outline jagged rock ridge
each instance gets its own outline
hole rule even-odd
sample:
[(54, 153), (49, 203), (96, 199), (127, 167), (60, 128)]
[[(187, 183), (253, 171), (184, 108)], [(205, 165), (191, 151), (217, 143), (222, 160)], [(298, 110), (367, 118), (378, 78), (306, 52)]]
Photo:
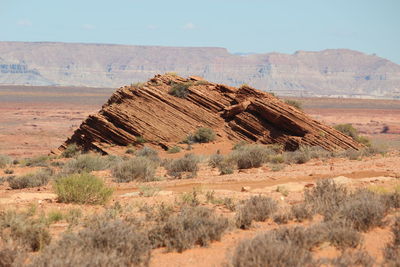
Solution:
[[(116, 91), (98, 113), (88, 117), (67, 141), (60, 148), (65, 148), (68, 144), (75, 143), (86, 150), (95, 150), (107, 154), (110, 145), (116, 145), (123, 146), (131, 144), (137, 144), (137, 136), (141, 136), (151, 144), (160, 146), (165, 149), (181, 141), (199, 127), (208, 127), (214, 129), (217, 134), (217, 141), (231, 140), (233, 142), (243, 141), (267, 144), (277, 143), (281, 144), (288, 150), (295, 150), (301, 145), (319, 146), (328, 150), (333, 150), (353, 148), (357, 149), (361, 146), (351, 138), (337, 131), (310, 118), (304, 113), (285, 103), (268, 93), (257, 90), (247, 86), (237, 88), (205, 81), (198, 77), (192, 76), (186, 79), (175, 75), (158, 75), (143, 84), (121, 87)], [(170, 94), (170, 89), (178, 84), (185, 84), (189, 94), (184, 98), (179, 98)]]

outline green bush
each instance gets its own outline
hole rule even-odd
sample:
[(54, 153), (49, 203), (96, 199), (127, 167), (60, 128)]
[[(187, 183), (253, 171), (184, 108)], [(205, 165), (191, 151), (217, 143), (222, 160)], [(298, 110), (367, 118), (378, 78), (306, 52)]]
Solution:
[(71, 158), (76, 156), (77, 155), (81, 153), (81, 152), (79, 148), (76, 144), (69, 144), (63, 152), (62, 151), (61, 157), (67, 158)]
[(139, 156), (119, 163), (114, 167), (112, 169), (112, 173), (115, 178), (115, 182), (128, 182), (136, 180), (148, 182), (149, 181), (155, 181), (155, 173), (157, 168), (157, 164), (153, 161), (147, 157)]
[(189, 87), (194, 84), (190, 83), (192, 82), (187, 82), (183, 83), (173, 83), (171, 89), (169, 90), (169, 94), (179, 98), (186, 98), (189, 93)]
[(12, 162), (11, 158), (6, 155), (4, 155), (0, 154), (0, 168), (4, 168), (5, 167)]
[(351, 137), (356, 141), (367, 146), (369, 146), (371, 145), (371, 141), (366, 137), (362, 136), (359, 136), (359, 134), (357, 130), (350, 124), (339, 124), (335, 126), (334, 127), (334, 128), (342, 133)]
[(158, 151), (152, 148), (145, 146), (140, 150), (139, 149), (136, 153), (136, 156), (141, 157), (146, 157), (151, 160), (155, 162), (159, 162), (160, 160), (159, 156), (158, 155)]
[(52, 177), (54, 173), (52, 169), (46, 168), (48, 169), (43, 169), (38, 171), (34, 173), (30, 173), (25, 175), (19, 176), (13, 176), (8, 178), (8, 182), (10, 187), (13, 189), (19, 189), (37, 187), (46, 185)]
[(147, 142), (147, 140), (141, 136), (136, 136), (136, 142), (140, 144), (143, 144)]
[(31, 158), (27, 158), (22, 161), (22, 163), (24, 166), (37, 167), (47, 167), (49, 161), (52, 157), (45, 155), (40, 155), (42, 156), (38, 156)]
[(54, 185), (54, 190), (57, 195), (60, 202), (68, 203), (89, 204), (105, 204), (111, 197), (113, 190), (105, 185), (103, 180), (97, 177), (87, 173), (83, 173), (79, 174), (74, 174), (56, 179)]
[(183, 178), (183, 174), (187, 173), (191, 173), (185, 178), (188, 178), (195, 177), (197, 173), (198, 169), (198, 165), (199, 161), (198, 157), (193, 154), (185, 154), (184, 157), (170, 161), (165, 167), (169, 175), (170, 175), (177, 178)]

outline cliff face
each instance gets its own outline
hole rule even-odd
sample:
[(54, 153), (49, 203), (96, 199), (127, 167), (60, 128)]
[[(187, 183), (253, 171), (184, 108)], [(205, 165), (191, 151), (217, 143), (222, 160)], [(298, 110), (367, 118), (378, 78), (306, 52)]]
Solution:
[(149, 79), (158, 73), (175, 72), (181, 75), (199, 75), (209, 80), (234, 86), (238, 86), (245, 83), (260, 89), (288, 95), (307, 96), (352, 95), (400, 97), (400, 66), (380, 57), (344, 49), (315, 52), (297, 52), (293, 55), (274, 53), (239, 56), (231, 54), (224, 48), (134, 46), (120, 45), (45, 43), (0, 42), (0, 84), (60, 85), (69, 86), (115, 87)]
[[(153, 145), (157, 145), (165, 149), (181, 141), (199, 127), (208, 127), (214, 129), (218, 136), (217, 141), (223, 141), (230, 140), (234, 142), (243, 140), (251, 143), (255, 142), (265, 144), (280, 143), (288, 150), (295, 150), (301, 145), (319, 146), (329, 150), (333, 150), (353, 148), (357, 149), (361, 146), (349, 137), (335, 130), (312, 119), (302, 112), (284, 103), (270, 94), (245, 86), (238, 88), (209, 82), (193, 76), (187, 79), (173, 75), (157, 75), (146, 83), (135, 86), (127, 86), (119, 88), (97, 114), (88, 117), (60, 149), (64, 149), (68, 144), (75, 143), (86, 150), (95, 150), (105, 153), (110, 145), (121, 145), (136, 144), (136, 136), (141, 136)], [(171, 89), (179, 85), (187, 88), (187, 96), (183, 99), (170, 94)]]

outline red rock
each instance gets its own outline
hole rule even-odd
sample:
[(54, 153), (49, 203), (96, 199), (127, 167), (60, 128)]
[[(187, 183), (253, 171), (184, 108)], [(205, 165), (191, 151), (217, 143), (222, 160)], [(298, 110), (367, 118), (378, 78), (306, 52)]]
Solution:
[[(229, 139), (234, 142), (245, 141), (252, 143), (270, 144), (275, 143), (282, 144), (286, 150), (296, 150), (300, 145), (319, 146), (331, 151), (350, 148), (359, 149), (361, 145), (349, 137), (311, 118), (301, 111), (287, 104), (268, 93), (246, 86), (238, 88), (212, 83), (196, 82), (193, 77), (187, 79), (174, 75), (157, 75), (140, 87), (128, 86), (119, 88), (97, 114), (90, 115), (60, 148), (62, 151), (68, 144), (75, 143), (85, 150), (96, 150), (106, 154), (110, 152), (107, 148), (110, 144), (124, 146), (130, 144), (139, 145), (135, 137), (141, 136), (153, 145), (157, 145), (165, 149), (172, 143), (180, 142), (189, 134), (194, 132), (198, 126), (213, 128), (221, 142)], [(173, 85), (186, 82), (189, 86), (187, 98), (181, 98), (168, 94)]]

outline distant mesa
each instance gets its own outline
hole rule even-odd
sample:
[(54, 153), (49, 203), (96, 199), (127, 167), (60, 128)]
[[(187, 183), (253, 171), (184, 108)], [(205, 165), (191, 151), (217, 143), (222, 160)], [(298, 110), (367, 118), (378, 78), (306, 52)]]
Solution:
[(200, 127), (212, 128), (217, 134), (216, 142), (234, 142), (245, 141), (251, 143), (270, 144), (279, 143), (287, 150), (295, 150), (302, 145), (319, 146), (330, 151), (353, 148), (357, 150), (361, 146), (351, 138), (309, 117), (301, 111), (287, 104), (270, 94), (247, 86), (238, 88), (206, 81), (200, 77), (192, 76), (185, 78), (173, 74), (155, 75), (146, 83), (136, 84), (119, 88), (97, 114), (90, 115), (59, 149), (63, 150), (70, 144), (76, 144), (85, 151), (97, 151), (108, 155), (114, 146), (140, 145), (138, 138), (145, 139), (149, 144), (167, 149), (180, 142)]
[(134, 82), (146, 81), (158, 73), (175, 72), (182, 76), (196, 75), (201, 76), (208, 80), (233, 86), (248, 84), (261, 90), (274, 92), (279, 95), (302, 96), (366, 97), (373, 98), (400, 98), (400, 66), (386, 59), (347, 49), (330, 49), (317, 52), (308, 51), (299, 51), (293, 54), (274, 53), (260, 54), (230, 54), (226, 48), (210, 47), (175, 47), (66, 43), (58, 43), (0, 42), (0, 84), (79, 86), (109, 88), (115, 88)]

